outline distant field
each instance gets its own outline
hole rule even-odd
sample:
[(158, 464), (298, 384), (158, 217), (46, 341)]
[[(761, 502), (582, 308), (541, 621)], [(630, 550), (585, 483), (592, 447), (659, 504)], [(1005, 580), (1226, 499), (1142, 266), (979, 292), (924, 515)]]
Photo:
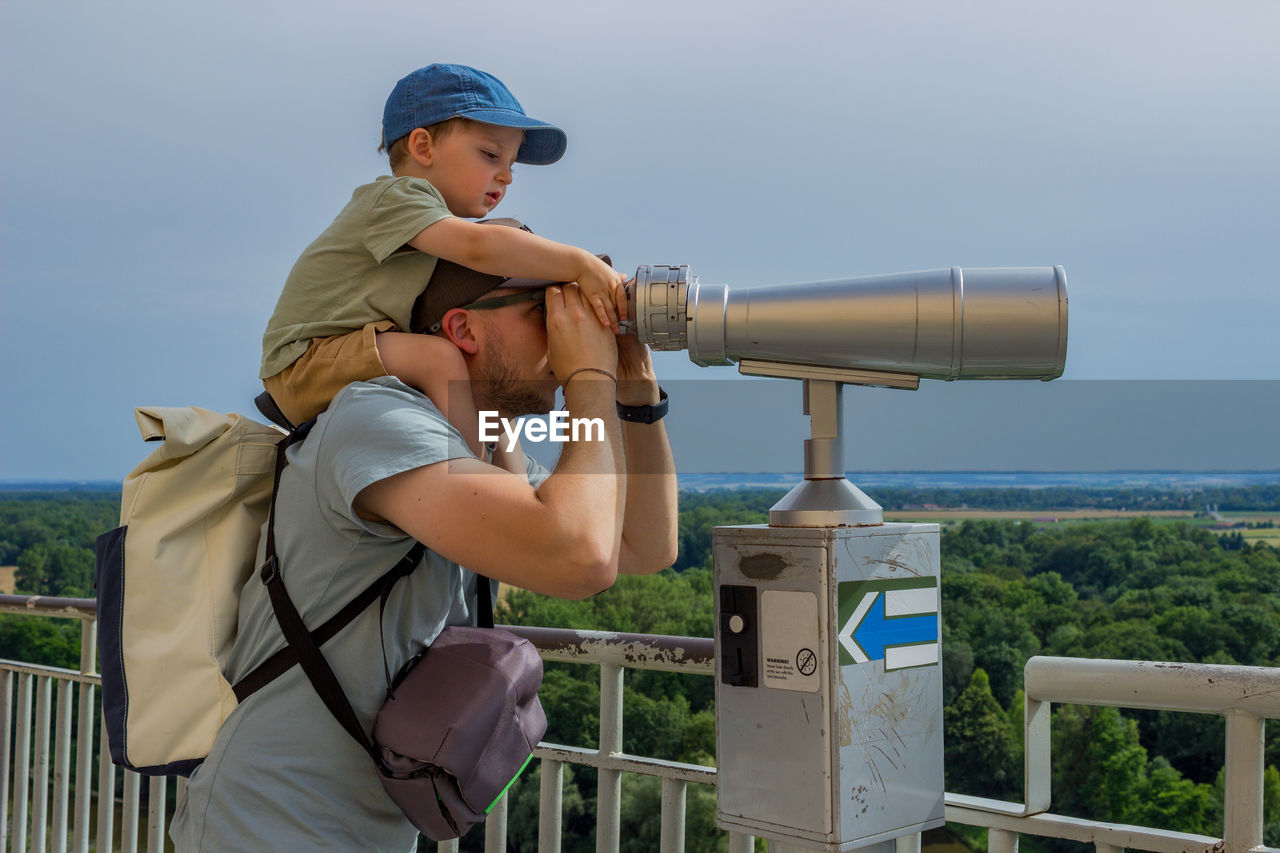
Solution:
[(0, 566), (0, 594), (12, 594), (15, 587), (15, 575), (17, 568), (16, 566)]
[(937, 509), (933, 510), (890, 511), (884, 513), (886, 520), (949, 523), (972, 519), (1017, 520), (1047, 523), (1144, 517), (1172, 523), (1178, 521), (1186, 522), (1209, 529), (1216, 533), (1241, 533), (1247, 543), (1261, 542), (1280, 549), (1280, 527), (1259, 529), (1233, 528), (1216, 528), (1219, 523), (1247, 522), (1255, 524), (1267, 521), (1280, 525), (1280, 514), (1272, 511), (1239, 512), (1223, 513), (1221, 519), (1196, 517), (1192, 511), (1176, 510), (1150, 511), (1125, 511), (1096, 509), (1024, 510)]
[(936, 509), (931, 510), (888, 511), (884, 513), (886, 520), (907, 521), (947, 521), (971, 519), (1033, 520), (1040, 519), (1106, 519), (1143, 517), (1189, 519), (1193, 518), (1193, 512), (1181, 510), (1141, 511), (1128, 511), (1093, 509), (1034, 510)]
[(1252, 544), (1258, 542), (1262, 542), (1276, 548), (1280, 548), (1280, 528), (1272, 528), (1270, 529), (1261, 529), (1245, 530), (1241, 531), (1246, 542)]

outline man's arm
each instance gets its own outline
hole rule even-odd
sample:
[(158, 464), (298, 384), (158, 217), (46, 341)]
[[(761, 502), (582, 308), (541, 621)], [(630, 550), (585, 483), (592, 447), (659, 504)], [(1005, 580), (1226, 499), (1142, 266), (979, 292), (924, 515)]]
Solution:
[[(677, 481), (672, 455), (663, 421), (652, 424), (621, 423), (627, 470), (624, 517), (619, 568), (623, 573), (644, 574), (656, 572), (674, 564), (678, 550), (678, 510)], [(652, 405), (658, 402), (660, 393), (648, 349), (633, 336), (617, 336), (619, 364), (619, 385), (617, 402), (627, 405)]]
[[(583, 372), (565, 388), (566, 405), (573, 417), (601, 418), (605, 425), (605, 440), (566, 442), (554, 473), (535, 491), (527, 482), (473, 458), (457, 459), (407, 471), (366, 487), (356, 498), (355, 509), (365, 518), (390, 522), (443, 556), (491, 578), (542, 593), (569, 598), (584, 598), (609, 587), (617, 576), (625, 473), (613, 382), (596, 372)], [(611, 333), (593, 320), (576, 287), (548, 289), (547, 304), (551, 363), (559, 376), (585, 365), (616, 372), (616, 350)]]

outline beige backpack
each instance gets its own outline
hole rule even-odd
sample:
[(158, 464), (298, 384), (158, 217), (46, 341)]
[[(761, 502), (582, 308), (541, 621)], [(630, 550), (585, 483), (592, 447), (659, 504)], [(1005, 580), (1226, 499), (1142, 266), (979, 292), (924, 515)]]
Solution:
[(235, 414), (219, 414), (202, 408), (139, 407), (134, 412), (144, 440), (163, 442), (124, 479), (120, 526), (97, 539), (97, 596), (103, 708), (113, 763), (150, 775), (189, 774), (207, 755), (221, 725), (238, 703), (222, 671), (235, 638), (240, 591), (254, 571), (258, 544), (271, 496), (277, 444), (286, 433)]

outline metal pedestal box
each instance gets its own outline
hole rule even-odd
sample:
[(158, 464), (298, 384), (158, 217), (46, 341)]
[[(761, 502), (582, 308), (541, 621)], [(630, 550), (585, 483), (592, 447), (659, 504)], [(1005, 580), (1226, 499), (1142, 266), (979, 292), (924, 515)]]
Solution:
[(723, 527), (714, 534), (717, 669), (716, 682), (719, 825), (814, 850), (849, 851), (942, 825), (944, 804), (942, 695), (939, 599), (939, 536), (936, 524), (888, 524), (839, 528)]

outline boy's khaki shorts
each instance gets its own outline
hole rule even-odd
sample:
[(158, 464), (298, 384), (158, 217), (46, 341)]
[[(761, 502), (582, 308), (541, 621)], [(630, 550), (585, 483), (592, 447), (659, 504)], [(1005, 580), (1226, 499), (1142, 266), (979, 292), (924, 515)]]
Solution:
[(285, 416), (295, 425), (301, 424), (325, 410), (339, 391), (349, 383), (387, 375), (377, 350), (375, 341), (376, 333), (395, 330), (395, 322), (384, 320), (368, 324), (356, 331), (313, 340), (303, 355), (279, 373), (263, 380), (263, 384)]

